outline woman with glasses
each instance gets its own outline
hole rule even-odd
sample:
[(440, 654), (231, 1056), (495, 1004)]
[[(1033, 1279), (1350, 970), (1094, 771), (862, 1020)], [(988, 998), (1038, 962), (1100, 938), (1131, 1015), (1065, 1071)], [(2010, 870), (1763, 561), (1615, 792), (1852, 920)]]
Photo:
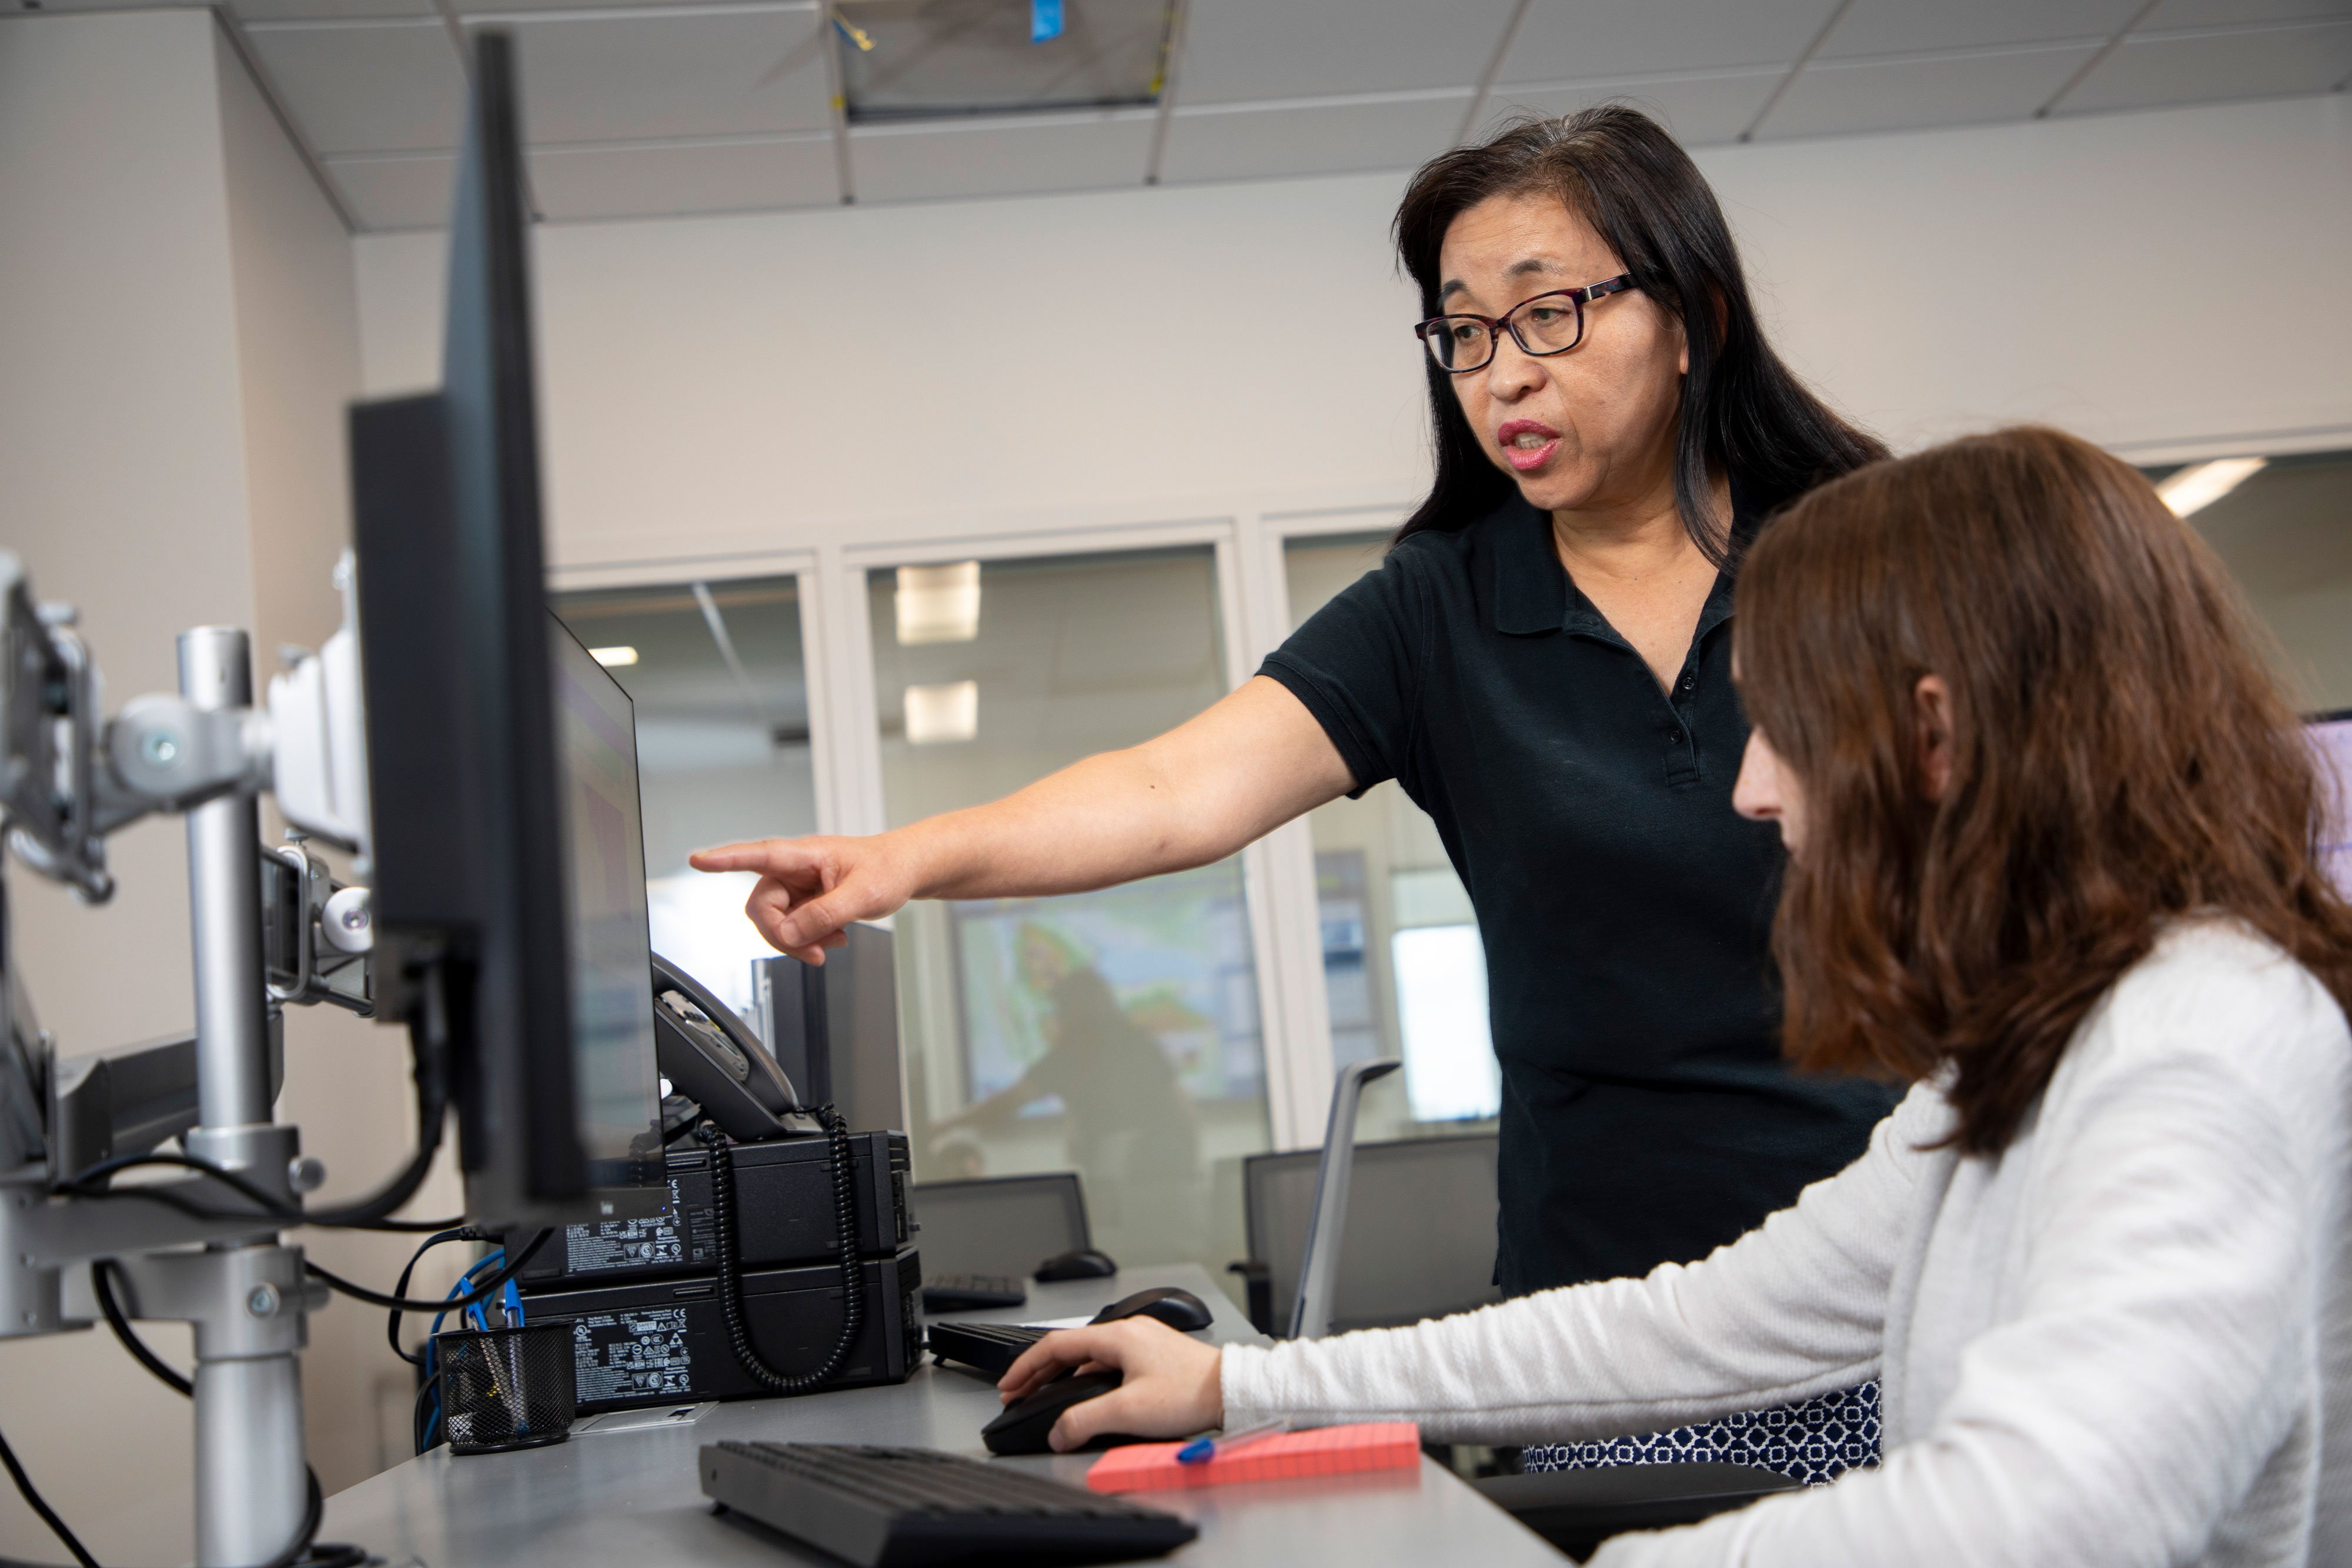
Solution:
[[(814, 962), (845, 923), (887, 915), (908, 900), (1070, 893), (1213, 862), (1323, 802), (1392, 778), (1433, 818), (1475, 906), (1487, 960), (1492, 1038), (1502, 1067), (1497, 1281), (1510, 1296), (1699, 1259), (1857, 1157), (1894, 1095), (1870, 1082), (1794, 1075), (1780, 1059), (1769, 933), (1782, 852), (1769, 827), (1739, 819), (1729, 800), (1748, 728), (1729, 674), (1732, 564), (1770, 510), (1885, 453), (1809, 393), (1763, 340), (1727, 224), (1702, 174), (1660, 126), (1613, 105), (1514, 127), (1420, 170), (1396, 216), (1395, 243), (1421, 292), (1435, 441), (1435, 482), (1384, 561), (1309, 619), (1245, 685), (1186, 725), (1139, 747), (1087, 759), (1002, 800), (866, 839), (817, 838), (730, 846), (695, 857), (701, 870), (761, 873), (747, 913), (772, 945)], [(1871, 1452), (1875, 1397), (1865, 1387), (1739, 1429), (1737, 1455), (1821, 1479)], [(1727, 1440), (1719, 1430), (1660, 1439), (1681, 1448)]]

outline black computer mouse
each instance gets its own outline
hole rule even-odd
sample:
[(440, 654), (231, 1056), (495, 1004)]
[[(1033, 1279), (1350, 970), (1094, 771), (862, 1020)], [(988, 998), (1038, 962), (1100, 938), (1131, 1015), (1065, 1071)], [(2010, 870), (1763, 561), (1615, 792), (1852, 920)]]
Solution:
[(1213, 1323), (1213, 1312), (1196, 1295), (1181, 1288), (1162, 1286), (1139, 1291), (1103, 1308), (1091, 1321), (1096, 1323), (1108, 1323), (1138, 1315), (1149, 1316), (1180, 1331), (1194, 1332), (1208, 1329)]
[(1090, 1248), (1073, 1250), (1047, 1259), (1037, 1266), (1034, 1278), (1042, 1282), (1054, 1282), (1113, 1276), (1118, 1270), (1117, 1263), (1105, 1253)]
[[(1061, 1414), (1069, 1407), (1120, 1387), (1124, 1375), (1115, 1370), (1064, 1375), (1005, 1407), (982, 1429), (983, 1440), (990, 1452), (1002, 1456), (1050, 1453), (1049, 1435)], [(1117, 1434), (1103, 1434), (1086, 1446), (1090, 1449), (1148, 1440)]]

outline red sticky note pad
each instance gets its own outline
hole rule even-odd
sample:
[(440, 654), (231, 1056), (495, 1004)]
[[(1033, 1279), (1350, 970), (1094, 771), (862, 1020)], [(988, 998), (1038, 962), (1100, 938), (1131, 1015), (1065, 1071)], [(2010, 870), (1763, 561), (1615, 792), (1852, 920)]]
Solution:
[(1417, 1466), (1421, 1455), (1418, 1426), (1409, 1421), (1339, 1426), (1282, 1435), (1254, 1442), (1229, 1456), (1218, 1455), (1198, 1464), (1179, 1464), (1175, 1456), (1184, 1443), (1138, 1444), (1114, 1448), (1095, 1462), (1086, 1477), (1088, 1489), (1107, 1493), (1181, 1489), (1230, 1482), (1324, 1476)]

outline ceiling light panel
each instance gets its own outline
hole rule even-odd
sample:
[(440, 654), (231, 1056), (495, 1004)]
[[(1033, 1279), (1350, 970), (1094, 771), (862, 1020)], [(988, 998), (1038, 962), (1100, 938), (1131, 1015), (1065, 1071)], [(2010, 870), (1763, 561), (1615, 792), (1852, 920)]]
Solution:
[(683, 5), (606, 13), (577, 12), (499, 17), (495, 25), (516, 38), (527, 133), (533, 143), (627, 141), (672, 137), (710, 137), (824, 130), (828, 121), (820, 14), (813, 5), (726, 6)]
[(1193, 105), (1470, 86), (1482, 77), (1507, 25), (1516, 0), (1450, 0), (1436, 5), (1423, 0), (1191, 0), (1178, 91), (1181, 103)]
[(2268, 465), (2266, 457), (2251, 456), (2220, 459), (2189, 465), (2168, 476), (2156, 486), (2158, 497), (2179, 517), (2185, 518), (2222, 498)]
[(1648, 0), (1602, 5), (1539, 0), (1529, 8), (1497, 78), (1515, 81), (1577, 81), (1634, 74), (1678, 75), (1704, 69), (1794, 62), (1832, 16), (1838, 0)]
[(1823, 43), (1819, 57), (1823, 59), (2094, 38), (2104, 42), (2132, 19), (2142, 0), (1854, 0)]
[(975, 641), (979, 632), (982, 590), (980, 564), (977, 560), (932, 566), (910, 566), (897, 569), (894, 600), (897, 642), (902, 646)]
[(904, 688), (903, 702), (906, 740), (918, 745), (971, 741), (977, 736), (978, 695), (976, 681), (965, 681), (929, 685), (909, 685)]
[(1150, 104), (1159, 97), (1173, 7), (1170, 0), (1065, 0), (1063, 32), (1047, 42), (1031, 42), (1032, 0), (842, 0), (836, 8), (845, 33), (840, 46), (848, 119), (862, 123)]

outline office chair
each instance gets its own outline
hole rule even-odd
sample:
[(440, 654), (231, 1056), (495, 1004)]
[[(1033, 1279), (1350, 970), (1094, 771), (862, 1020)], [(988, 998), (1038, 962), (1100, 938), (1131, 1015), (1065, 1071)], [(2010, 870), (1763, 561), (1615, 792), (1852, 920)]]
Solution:
[(969, 1274), (1025, 1278), (1045, 1260), (1092, 1245), (1080, 1177), (1075, 1171), (920, 1184), (910, 1188), (909, 1203), (920, 1229), (917, 1239), (926, 1278)]

